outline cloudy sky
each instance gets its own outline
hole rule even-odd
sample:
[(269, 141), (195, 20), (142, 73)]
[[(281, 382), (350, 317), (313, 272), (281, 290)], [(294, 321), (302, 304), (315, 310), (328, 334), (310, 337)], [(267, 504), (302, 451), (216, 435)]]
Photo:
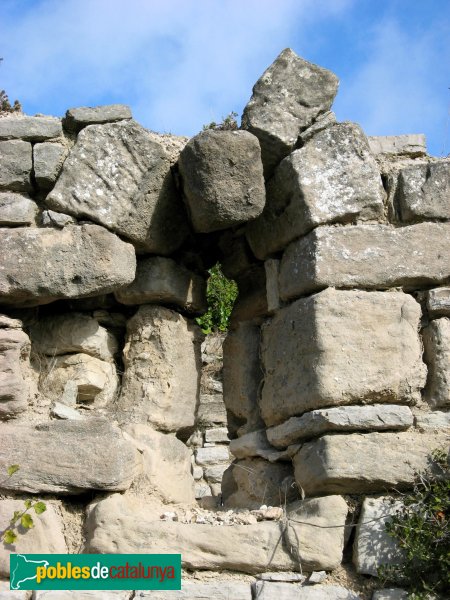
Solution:
[(61, 115), (70, 107), (115, 103), (129, 103), (136, 119), (149, 129), (193, 136), (204, 124), (235, 111), (240, 115), (251, 94), (252, 85), (283, 48), (290, 47), (304, 58), (334, 71), (340, 77), (340, 88), (334, 107), (338, 120), (353, 120), (360, 123), (370, 136), (422, 132), (427, 135), (429, 151), (438, 156), (450, 154), (450, 1), (439, 0), (0, 0), (0, 88), (21, 101), (25, 112)]

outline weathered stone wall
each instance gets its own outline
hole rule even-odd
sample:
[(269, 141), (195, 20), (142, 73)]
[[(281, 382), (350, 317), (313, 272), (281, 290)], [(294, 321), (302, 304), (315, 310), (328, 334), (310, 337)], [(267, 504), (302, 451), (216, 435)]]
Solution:
[[(190, 139), (149, 132), (133, 120), (127, 106), (70, 109), (63, 119), (17, 115), (0, 117), (0, 464), (0, 523), (6, 523), (21, 499), (39, 496), (48, 504), (46, 515), (14, 544), (0, 546), (0, 577), (8, 577), (9, 552), (181, 552), (187, 581), (183, 598), (311, 598), (352, 599), (370, 597), (379, 565), (395, 556), (382, 526), (395, 506), (385, 498), (411, 486), (416, 472), (425, 469), (435, 448), (448, 448), (450, 422), (450, 160), (427, 157), (423, 135), (370, 138), (354, 123), (338, 123), (330, 110), (339, 84), (335, 75), (285, 50), (256, 83), (239, 131), (208, 130)], [(205, 339), (194, 319), (206, 309), (206, 271), (219, 260), (240, 288), (228, 335)], [(158, 592), (137, 592), (134, 597), (159, 598)], [(5, 472), (12, 463), (20, 467), (10, 478)], [(38, 592), (37, 600), (55, 597), (49, 592)]]

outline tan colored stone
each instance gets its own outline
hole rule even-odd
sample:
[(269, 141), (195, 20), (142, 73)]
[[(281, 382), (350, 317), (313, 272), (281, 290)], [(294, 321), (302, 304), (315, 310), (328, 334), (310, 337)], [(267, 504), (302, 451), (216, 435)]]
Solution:
[(427, 385), (425, 389), (425, 398), (430, 405), (434, 408), (445, 408), (450, 406), (450, 318), (445, 317), (432, 321), (423, 331), (424, 351), (424, 359), (428, 366), (428, 378)]
[(30, 351), (31, 345), (28, 337), (20, 328), (9, 328), (8, 323), (14, 325), (14, 321), (2, 314), (6, 327), (0, 327), (0, 419), (12, 417), (26, 410), (32, 391), (32, 379), (30, 365)]
[(207, 600), (211, 599), (218, 600), (252, 600), (252, 595), (250, 582), (236, 581), (230, 579), (216, 580), (203, 582), (201, 581), (191, 581), (184, 579), (182, 583), (182, 589), (179, 591), (144, 591), (136, 592), (135, 600)]
[(427, 298), (426, 302), (428, 311), (428, 314), (432, 317), (442, 317), (440, 316), (450, 317), (450, 287), (443, 287), (430, 290), (427, 293)]

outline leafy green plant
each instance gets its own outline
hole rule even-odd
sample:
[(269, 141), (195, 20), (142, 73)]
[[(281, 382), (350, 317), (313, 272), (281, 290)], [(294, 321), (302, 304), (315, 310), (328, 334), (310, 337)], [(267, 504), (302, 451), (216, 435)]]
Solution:
[(408, 597), (418, 600), (450, 590), (450, 467), (445, 453), (437, 449), (432, 456), (433, 474), (419, 474), (412, 491), (402, 497), (402, 506), (386, 525), (386, 530), (397, 542), (403, 552), (404, 558), (400, 564), (383, 566), (380, 570), (380, 576), (386, 581), (391, 581), (409, 586), (412, 594)]
[[(22, 510), (14, 511), (12, 518), (10, 520), (9, 527), (2, 533), (2, 539), (5, 544), (13, 544), (17, 539), (19, 535), (18, 528), (20, 526), (27, 530), (34, 527), (34, 522), (30, 511), (34, 510), (35, 514), (39, 515), (46, 511), (46, 504), (39, 500), (34, 500), (28, 499), (24, 501), (24, 509)], [(16, 464), (8, 466), (7, 471), (8, 477), (12, 477), (20, 468), (20, 466)]]
[(214, 331), (226, 331), (228, 328), (230, 315), (235, 301), (238, 294), (237, 284), (232, 280), (227, 279), (223, 274), (219, 263), (218, 263), (208, 271), (210, 275), (207, 285), (207, 298), (208, 308), (207, 312), (196, 320), (202, 329), (203, 333), (208, 334)]
[(203, 126), (203, 131), (210, 130), (218, 130), (223, 131), (234, 130), (238, 130), (239, 126), (237, 120), (238, 113), (233, 111), (226, 116), (222, 118), (222, 122), (218, 123), (213, 121), (208, 124)]
[(0, 90), (0, 112), (8, 113), (21, 112), (22, 108), (20, 102), (16, 99), (12, 106), (10, 102), (8, 96), (4, 90)]

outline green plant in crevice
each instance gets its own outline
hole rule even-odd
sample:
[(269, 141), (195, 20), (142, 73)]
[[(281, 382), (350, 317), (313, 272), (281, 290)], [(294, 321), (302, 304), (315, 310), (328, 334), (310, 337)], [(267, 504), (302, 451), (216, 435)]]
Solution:
[[(34, 522), (30, 511), (34, 510), (35, 514), (39, 515), (46, 511), (47, 507), (44, 501), (27, 499), (24, 502), (24, 509), (15, 511), (10, 519), (9, 526), (2, 534), (2, 541), (6, 544), (13, 544), (17, 539), (19, 535), (18, 528), (20, 526), (27, 530), (34, 527)], [(13, 476), (20, 468), (20, 466), (16, 464), (8, 466), (7, 473), (9, 478)]]
[(203, 126), (203, 131), (210, 130), (229, 131), (238, 130), (239, 126), (237, 120), (238, 113), (233, 111), (226, 116), (222, 118), (222, 122), (218, 123), (213, 121), (208, 124)]
[(220, 264), (218, 263), (208, 271), (210, 275), (207, 284), (207, 299), (208, 309), (205, 314), (195, 320), (201, 328), (204, 334), (208, 334), (217, 331), (225, 332), (228, 328), (230, 315), (234, 304), (238, 294), (237, 284), (232, 280), (227, 279), (222, 273)]
[(402, 497), (402, 506), (386, 524), (386, 530), (397, 542), (403, 553), (403, 561), (394, 565), (384, 565), (380, 570), (380, 575), (384, 581), (389, 581), (409, 586), (411, 594), (407, 597), (417, 600), (421, 600), (434, 595), (448, 592), (450, 588), (450, 468), (446, 454), (439, 449), (432, 454), (433, 474), (418, 474), (413, 490)]

